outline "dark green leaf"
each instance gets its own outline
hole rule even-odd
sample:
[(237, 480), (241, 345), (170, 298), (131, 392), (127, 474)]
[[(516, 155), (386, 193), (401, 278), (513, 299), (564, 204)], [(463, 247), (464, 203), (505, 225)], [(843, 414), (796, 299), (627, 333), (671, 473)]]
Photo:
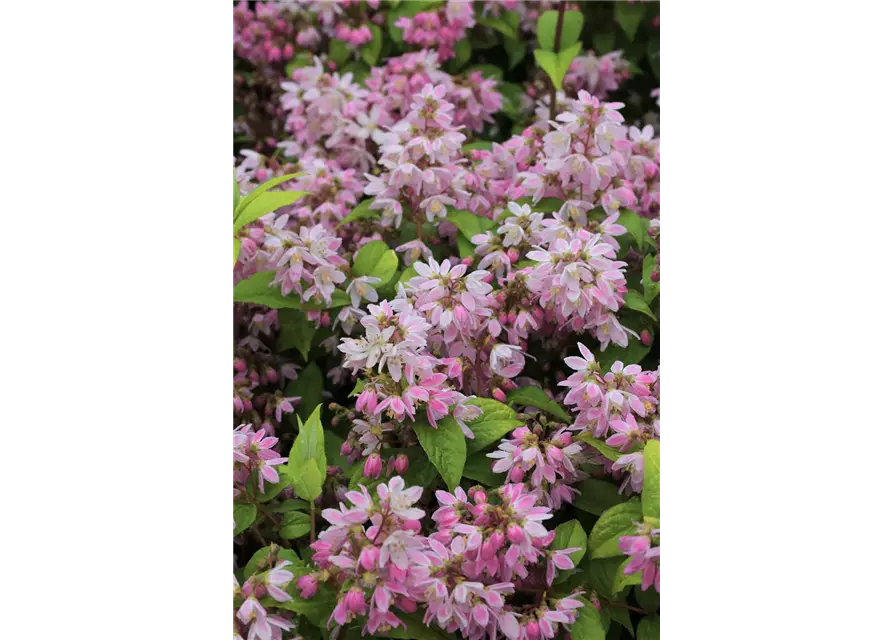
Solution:
[(508, 57), (509, 69), (513, 69), (524, 59), (526, 52), (526, 46), (524, 42), (520, 40), (516, 40), (506, 39), (504, 42), (504, 47)]
[(257, 509), (255, 505), (251, 504), (234, 503), (233, 507), (236, 526), (232, 535), (238, 535), (249, 527), (255, 521), (257, 513)]
[(386, 632), (375, 634), (375, 637), (381, 637), (394, 638), (402, 640), (455, 640), (455, 635), (447, 633), (437, 627), (436, 623), (432, 622), (431, 626), (424, 624), (420, 614), (408, 614), (403, 612), (396, 614), (404, 623), (406, 627), (399, 626)]
[(297, 416), (303, 420), (308, 418), (313, 410), (321, 404), (323, 399), (324, 377), (319, 367), (314, 361), (300, 371), (298, 378), (290, 382), (285, 389), (285, 396), (299, 396), (301, 400), (297, 408)]
[(330, 40), (330, 44), (328, 54), (329, 59), (335, 62), (338, 67), (340, 67), (351, 57), (352, 51), (351, 47), (344, 41), (333, 38)]
[(584, 598), (578, 598), (585, 605), (580, 608), (576, 609), (578, 615), (577, 619), (570, 628), (572, 640), (605, 640), (605, 633), (599, 612), (592, 603)]
[(509, 406), (495, 400), (479, 398), (471, 398), (463, 404), (476, 406), (482, 409), (483, 413), (473, 421), (468, 421), (467, 425), (475, 435), (474, 439), (467, 442), (467, 453), (475, 453), (498, 441), (507, 433), (525, 423), (516, 418), (517, 412)]
[(606, 510), (625, 501), (624, 497), (618, 493), (618, 487), (610, 482), (596, 479), (587, 479), (575, 487), (581, 492), (572, 503), (574, 507), (595, 515), (600, 515)]
[(489, 64), (482, 64), (473, 66), (468, 69), (468, 72), (480, 71), (485, 78), (494, 78), (497, 80), (501, 81), (503, 77), (503, 70), (495, 65)]
[(460, 481), (467, 454), (466, 445), (466, 439), (459, 426), (450, 416), (438, 421), (438, 428), (434, 429), (425, 422), (418, 421), (412, 425), (422, 447), (449, 487), (452, 492)]
[(567, 413), (557, 402), (548, 396), (543, 390), (536, 387), (526, 387), (511, 391), (507, 397), (507, 401), (511, 404), (516, 404), (538, 408), (567, 423), (572, 422), (572, 418)]
[(657, 319), (642, 294), (635, 290), (628, 290), (624, 299), (624, 307), (630, 309), (640, 312), (650, 317), (655, 320)]
[(310, 518), (308, 514), (297, 511), (292, 511), (285, 514), (279, 532), (282, 538), (287, 539), (292, 539), (301, 537), (310, 533)]
[(309, 319), (306, 313), (298, 310), (284, 309), (279, 314), (280, 333), (277, 342), (277, 352), (292, 348), (297, 349), (301, 354), (305, 362), (308, 361), (309, 354), (317, 328), (317, 322)]
[(482, 25), (489, 27), (503, 34), (506, 38), (506, 42), (515, 42), (518, 38), (518, 24), (509, 22), (506, 17), (510, 15), (518, 15), (509, 13), (499, 17), (491, 16), (481, 16), (477, 18), (477, 22)]
[(396, 271), (399, 261), (396, 254), (384, 241), (374, 240), (362, 246), (359, 251), (354, 262), (352, 270), (355, 276), (372, 276), (380, 279), (379, 283), (373, 286), (377, 287), (388, 283)]
[(641, 3), (617, 2), (614, 4), (615, 14), (614, 12), (615, 19), (631, 42), (633, 40), (639, 25), (646, 12), (646, 5)]
[(590, 584), (601, 597), (608, 599), (612, 599), (614, 579), (619, 568), (628, 558), (625, 556), (605, 558), (588, 558), (587, 570)]
[(643, 345), (637, 338), (630, 337), (628, 346), (624, 348), (614, 344), (609, 345), (605, 351), (595, 353), (596, 358), (600, 365), (603, 372), (607, 372), (616, 361), (621, 361), (624, 365), (639, 363), (649, 352), (651, 347)]
[(372, 40), (367, 43), (360, 48), (360, 57), (371, 67), (376, 65), (382, 48), (382, 33), (380, 27), (374, 24), (368, 24), (369, 28), (372, 33)]
[(370, 205), (374, 202), (374, 198), (370, 198), (364, 200), (357, 204), (354, 208), (337, 226), (339, 227), (357, 220), (366, 219), (376, 219), (380, 217), (380, 210), (376, 210), (370, 209)]
[[(303, 567), (304, 563), (293, 550), (283, 548), (277, 545), (270, 545), (261, 548), (253, 555), (246, 565), (243, 572), (246, 579), (252, 575), (266, 571), (270, 569), (281, 560), (288, 560), (297, 566)], [(274, 546), (277, 549), (275, 558), (270, 557)]]
[(607, 611), (611, 618), (616, 621), (629, 631), (631, 635), (635, 632), (633, 628), (628, 609), (617, 607), (607, 607)]
[(643, 285), (644, 297), (646, 303), (650, 305), (653, 300), (659, 295), (660, 289), (660, 281), (656, 282), (652, 281), (651, 276), (656, 267), (656, 257), (652, 254), (648, 254), (643, 261), (643, 276), (642, 281)]
[(640, 251), (645, 245), (645, 239), (649, 224), (647, 220), (631, 210), (625, 209), (621, 209), (617, 223), (625, 227)]
[(585, 532), (580, 524), (577, 520), (573, 520), (562, 523), (555, 530), (556, 534), (551, 547), (552, 550), (559, 550), (571, 548), (579, 548), (579, 551), (571, 553), (570, 557), (576, 567), (584, 556), (587, 546), (587, 537)]
[(635, 535), (636, 531), (635, 523), (642, 520), (642, 507), (638, 499), (633, 499), (628, 502), (612, 507), (603, 513), (591, 531), (589, 539), (589, 550), (592, 558), (604, 558), (623, 555), (618, 546), (619, 537)]
[(607, 445), (602, 441), (595, 438), (589, 433), (584, 432), (577, 435), (575, 439), (584, 442), (599, 451), (603, 455), (613, 461), (617, 460), (624, 454), (617, 449)]
[(637, 603), (649, 613), (655, 613), (660, 608), (660, 595), (653, 588), (643, 591), (640, 586), (636, 586), (633, 590)]
[(637, 640), (659, 640), (660, 634), (660, 619), (659, 615), (650, 615), (639, 622), (636, 636)]
[(505, 474), (497, 474), (492, 471), (492, 467), (493, 459), (486, 457), (486, 453), (482, 451), (467, 457), (463, 472), (464, 476), (482, 484), (487, 487), (497, 487), (506, 483), (506, 478)]

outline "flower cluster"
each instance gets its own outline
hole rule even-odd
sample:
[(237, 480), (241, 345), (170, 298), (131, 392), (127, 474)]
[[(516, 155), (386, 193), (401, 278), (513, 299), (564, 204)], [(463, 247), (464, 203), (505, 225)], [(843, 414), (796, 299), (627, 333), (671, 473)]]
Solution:
[(614, 51), (599, 57), (592, 51), (588, 51), (585, 55), (575, 58), (571, 64), (564, 81), (565, 88), (567, 95), (577, 95), (579, 91), (584, 90), (601, 100), (606, 99), (610, 94), (619, 88), (621, 83), (630, 78), (631, 74), (628, 60), (623, 59), (621, 51)]
[(296, 38), (294, 24), (294, 8), (293, 3), (257, 2), (255, 12), (250, 11), (248, 0), (242, 0), (233, 8), (234, 39), (234, 50), (237, 55), (259, 66), (291, 59), (295, 52)]
[(287, 458), (281, 457), (273, 447), (278, 443), (278, 437), (268, 436), (264, 430), (255, 431), (251, 425), (242, 425), (233, 431), (234, 493), (237, 496), (244, 492), (246, 484), (252, 476), (255, 476), (259, 491), (264, 492), (264, 480), (276, 484), (279, 480), (279, 475), (275, 467), (287, 462)]
[(295, 576), (286, 567), (292, 566), (292, 562), (286, 559), (279, 559), (274, 551), (259, 562), (254, 572), (241, 585), (234, 574), (233, 579), (234, 595), (237, 605), (234, 621), (234, 638), (243, 638), (265, 640), (282, 640), (282, 632), (293, 629), (295, 625), (291, 620), (277, 615), (271, 615), (259, 600), (269, 595), (277, 603), (289, 602), (294, 599), (285, 591), (285, 587)]
[(406, 43), (420, 46), (424, 48), (437, 47), (438, 58), (441, 62), (455, 57), (455, 46), (475, 24), (473, 3), (463, 0), (448, 0), (444, 5), (432, 10), (420, 12), (411, 17), (401, 17), (395, 22), (395, 26), (403, 30), (403, 38)]
[(656, 592), (660, 592), (660, 530), (647, 524), (637, 523), (637, 536), (625, 536), (620, 538), (618, 546), (624, 554), (633, 557), (624, 569), (624, 573), (629, 575), (642, 571), (642, 590), (648, 589), (653, 586)]

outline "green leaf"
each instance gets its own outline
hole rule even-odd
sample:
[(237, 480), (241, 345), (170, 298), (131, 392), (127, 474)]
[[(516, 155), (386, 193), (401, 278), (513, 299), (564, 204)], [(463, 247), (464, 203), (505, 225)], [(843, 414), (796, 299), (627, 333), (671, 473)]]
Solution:
[(354, 262), (352, 269), (355, 276), (372, 276), (380, 279), (380, 283), (373, 285), (377, 287), (388, 283), (396, 271), (399, 261), (396, 253), (384, 242), (377, 239), (364, 245), (359, 251)]
[(476, 215), (468, 211), (451, 209), (447, 213), (447, 220), (454, 224), (469, 241), (476, 235), (482, 233), (495, 227), (497, 223), (491, 219)]
[[(244, 568), (243, 573), (246, 579), (252, 575), (269, 570), (280, 560), (290, 560), (295, 566), (303, 567), (304, 563), (293, 550), (283, 548), (278, 545), (269, 545), (261, 548), (253, 555)], [(269, 558), (272, 552), (274, 547), (277, 549), (275, 558)]]
[(352, 51), (351, 47), (344, 41), (333, 38), (330, 42), (328, 54), (329, 59), (335, 62), (338, 67), (340, 67), (351, 57)]
[(285, 514), (282, 520), (282, 524), (279, 530), (281, 537), (285, 539), (292, 539), (301, 537), (310, 533), (310, 518), (308, 514), (297, 511), (292, 511)]
[(645, 245), (645, 241), (649, 224), (647, 220), (631, 210), (625, 209), (621, 209), (617, 223), (625, 227), (635, 242), (640, 251)]
[(614, 18), (631, 42), (634, 38), (638, 27), (646, 11), (646, 5), (643, 3), (615, 2), (614, 7)]
[(579, 433), (575, 439), (584, 442), (599, 451), (603, 455), (613, 461), (617, 460), (624, 454), (617, 449), (607, 445), (602, 441), (595, 438), (590, 433)]
[(650, 39), (646, 46), (646, 54), (650, 65), (658, 81), (660, 74), (659, 70), (660, 52), (660, 44), (659, 35)]
[(419, 614), (409, 614), (400, 612), (395, 614), (405, 623), (406, 627), (399, 626), (386, 632), (376, 633), (374, 637), (379, 637), (394, 638), (402, 640), (455, 640), (455, 635), (446, 633), (432, 624), (432, 627), (424, 624)]
[(595, 356), (600, 365), (603, 372), (607, 372), (616, 361), (620, 361), (624, 364), (635, 364), (641, 361), (649, 352), (652, 347), (643, 345), (639, 340), (631, 337), (628, 346), (625, 348), (615, 344), (610, 344), (604, 352), (596, 352)]
[(291, 78), (293, 71), (298, 68), (312, 66), (313, 62), (313, 54), (308, 51), (302, 51), (294, 56), (294, 58), (286, 65), (286, 74), (288, 78)]
[(348, 73), (352, 74), (353, 80), (356, 83), (362, 86), (366, 79), (370, 74), (370, 66), (364, 62), (359, 60), (355, 60), (345, 65), (341, 72), (341, 76), (345, 77)]
[(393, 10), (388, 12), (388, 31), (392, 41), (400, 44), (404, 43), (403, 33), (401, 28), (395, 26), (396, 21), (401, 17), (411, 17), (421, 12), (433, 9), (443, 4), (443, 0), (430, 0), (422, 2), (403, 2)]
[(642, 511), (644, 516), (654, 518), (660, 518), (660, 442), (656, 440), (651, 440), (646, 443), (643, 454), (644, 458), (644, 485), (642, 493)]
[(648, 617), (644, 618), (639, 622), (636, 635), (636, 640), (659, 640), (660, 634), (660, 620), (659, 615), (649, 615)]
[[(543, 13), (537, 21), (537, 40), (541, 48), (551, 51), (555, 49), (555, 42), (559, 16), (558, 11), (551, 10)], [(577, 43), (582, 31), (584, 19), (582, 14), (578, 11), (565, 11), (563, 20), (558, 49), (563, 50)]]
[(234, 233), (248, 224), (253, 222), (259, 218), (282, 207), (290, 205), (308, 193), (304, 191), (268, 191), (261, 194), (241, 210), (238, 217), (234, 223)]
[(628, 609), (617, 607), (609, 607), (604, 608), (610, 616), (612, 620), (616, 621), (629, 631), (631, 635), (635, 632), (633, 628)]
[(291, 480), (296, 495), (306, 500), (311, 501), (315, 500), (322, 492), (323, 484), (323, 478), (315, 461), (313, 460), (306, 460), (295, 465), (293, 471), (291, 461), (289, 461), (288, 475)]
[(645, 300), (642, 294), (635, 290), (628, 290), (625, 296), (624, 303), (624, 307), (640, 312), (656, 320), (658, 320)]
[(656, 282), (652, 281), (651, 276), (656, 267), (656, 258), (653, 254), (649, 254), (643, 261), (643, 274), (642, 281), (645, 301), (648, 305), (660, 294), (660, 281)]
[(324, 432), (327, 463), (330, 466), (337, 466), (346, 471), (352, 466), (346, 457), (341, 454), (341, 449), (344, 439), (331, 430), (327, 429)]
[(591, 558), (604, 558), (623, 555), (618, 546), (619, 537), (624, 536), (635, 535), (636, 529), (634, 522), (641, 521), (642, 517), (642, 507), (638, 499), (634, 499), (627, 502), (614, 506), (603, 513), (591, 531), (589, 539), (589, 547)]
[(649, 613), (654, 613), (660, 608), (660, 595), (655, 590), (650, 588), (644, 592), (639, 585), (633, 589), (636, 601), (639, 605)]
[(361, 378), (357, 380), (353, 389), (349, 394), (348, 397), (354, 397), (359, 395), (364, 389), (366, 385), (366, 380)]
[(304, 600), (297, 593), (291, 594), (295, 591), (293, 581), (286, 590), (293, 596), (291, 600), (280, 604), (269, 596), (261, 599), (261, 604), (268, 608), (271, 606), (288, 610), (306, 617), (309, 622), (318, 628), (324, 628), (328, 619), (336, 604), (336, 599), (331, 589), (325, 585), (321, 585), (318, 593), (312, 599)]
[(468, 456), (463, 471), (463, 476), (471, 479), (488, 487), (498, 487), (506, 483), (506, 478), (505, 474), (497, 474), (492, 471), (492, 467), (493, 459), (486, 457), (486, 452), (481, 451), (473, 455)]
[(583, 528), (577, 520), (572, 520), (559, 525), (555, 530), (556, 534), (551, 547), (552, 550), (559, 550), (578, 547), (580, 551), (570, 553), (570, 557), (575, 567), (577, 566), (584, 555), (587, 547), (587, 537)]
[(570, 629), (572, 640), (605, 640), (605, 632), (599, 612), (592, 603), (584, 598), (579, 598), (584, 606), (576, 610), (578, 615), (576, 620)]
[(360, 58), (364, 61), (371, 67), (375, 66), (378, 60), (382, 47), (382, 33), (380, 27), (374, 24), (367, 24), (372, 34), (372, 40), (367, 43), (360, 48)]
[(475, 245), (470, 242), (465, 236), (460, 233), (457, 237), (457, 243), (460, 257), (463, 258), (469, 257), (474, 255)]
[(574, 507), (595, 515), (600, 515), (606, 510), (625, 501), (624, 497), (618, 493), (618, 487), (610, 482), (597, 479), (588, 479), (576, 486), (581, 492), (572, 503)]
[(321, 404), (323, 399), (324, 377), (320, 368), (316, 363), (312, 362), (301, 371), (297, 379), (289, 382), (285, 389), (286, 396), (301, 396), (301, 401), (297, 408), (297, 414), (301, 420), (307, 419), (311, 412)]
[(499, 84), (498, 90), (502, 96), (502, 110), (507, 116), (513, 120), (517, 120), (523, 116), (521, 105), (523, 90), (521, 86), (517, 84), (509, 82), (503, 82)]
[(363, 219), (376, 219), (380, 217), (380, 210), (374, 210), (370, 209), (370, 205), (374, 202), (374, 198), (370, 198), (364, 200), (357, 204), (354, 208), (337, 226), (339, 227), (352, 222)]
[(236, 238), (233, 238), (233, 268), (236, 265), (240, 251), (241, 245), (240, 241)]
[(453, 491), (460, 481), (467, 454), (466, 445), (466, 439), (459, 426), (450, 416), (439, 421), (437, 429), (433, 429), (426, 423), (419, 421), (413, 424), (413, 428), (422, 447), (431, 461), (440, 473), (450, 490)]
[(233, 508), (236, 527), (233, 532), (233, 535), (238, 535), (249, 527), (255, 521), (257, 513), (257, 509), (255, 505), (251, 504), (234, 503)]
[(235, 302), (246, 302), (265, 305), (277, 309), (290, 307), (298, 308), (301, 303), (300, 296), (284, 297), (278, 285), (270, 286), (275, 275), (274, 271), (258, 272), (236, 284), (233, 290), (233, 298)]
[(616, 574), (621, 565), (628, 559), (625, 555), (620, 557), (602, 558), (595, 559), (591, 558), (587, 560), (587, 571), (590, 585), (594, 588), (597, 593), (604, 598), (610, 599), (613, 594), (613, 585)]
[(518, 29), (519, 25), (517, 22), (511, 23), (505, 18), (511, 15), (517, 16), (517, 14), (508, 13), (498, 17), (492, 16), (480, 16), (475, 19), (480, 24), (491, 28), (501, 33), (507, 38), (506, 42), (516, 42), (519, 36)]
[(641, 585), (642, 581), (642, 571), (631, 574), (626, 574), (625, 569), (634, 558), (626, 558), (617, 570), (615, 574), (612, 586), (612, 594), (618, 594), (627, 587), (637, 585)]
[(317, 405), (309, 419), (300, 426), (299, 433), (292, 446), (287, 465), (287, 473), (293, 484), (296, 494), (303, 499), (311, 501), (320, 495), (327, 468), (324, 433), (320, 419), (321, 405)]
[(454, 72), (457, 72), (470, 60), (472, 52), (472, 46), (470, 41), (468, 38), (464, 38), (455, 45), (454, 49), (455, 57), (447, 63)]
[(601, 33), (598, 33), (593, 36), (593, 45), (596, 52), (600, 55), (604, 55), (615, 50), (616, 33), (612, 30)]
[(240, 198), (240, 190), (238, 182), (236, 178), (236, 173), (234, 168), (233, 173), (233, 208), (234, 214), (237, 208)]
[(249, 496), (254, 500), (261, 503), (265, 503), (274, 499), (285, 488), (289, 485), (289, 481), (280, 475), (280, 481), (276, 483), (265, 482), (263, 492), (258, 494), (257, 484), (253, 481), (246, 485), (246, 490)]
[(480, 71), (485, 78), (494, 78), (500, 81), (503, 79), (503, 70), (495, 65), (489, 64), (472, 65), (468, 70), (469, 73), (476, 71)]
[(519, 40), (506, 39), (503, 44), (508, 57), (509, 68), (510, 70), (516, 67), (524, 58), (526, 54), (526, 46), (524, 42)]
[(511, 404), (518, 404), (538, 408), (567, 423), (572, 422), (572, 418), (567, 413), (557, 402), (548, 396), (543, 390), (536, 387), (525, 387), (510, 392), (507, 397), (507, 401)]
[(474, 434), (476, 438), (467, 442), (467, 453), (475, 453), (498, 441), (507, 433), (519, 426), (523, 426), (524, 422), (516, 418), (517, 412), (509, 406), (495, 400), (479, 398), (471, 398), (463, 404), (479, 407), (484, 412), (473, 421), (467, 421), (467, 425)]
[(306, 500), (292, 499), (288, 499), (266, 508), (273, 513), (286, 513), (299, 510), (305, 510), (309, 508), (309, 504)]
[(476, 141), (462, 146), (461, 150), (464, 152), (471, 150), (492, 150), (494, 142), (492, 141), (485, 141)]
[(260, 185), (246, 195), (240, 200), (239, 204), (234, 213), (234, 221), (238, 219), (247, 206), (252, 202), (270, 189), (283, 183), (291, 180), (302, 175), (302, 173), (292, 173), (276, 177)]
[(280, 332), (276, 348), (279, 352), (292, 348), (297, 349), (301, 354), (306, 363), (317, 328), (316, 322), (309, 319), (306, 313), (296, 310), (286, 309), (279, 313)]
[(563, 85), (563, 80), (570, 65), (581, 49), (581, 43), (579, 41), (574, 45), (557, 53), (541, 49), (534, 50), (534, 56), (537, 63), (540, 67), (544, 69), (549, 76), (555, 88), (560, 90)]

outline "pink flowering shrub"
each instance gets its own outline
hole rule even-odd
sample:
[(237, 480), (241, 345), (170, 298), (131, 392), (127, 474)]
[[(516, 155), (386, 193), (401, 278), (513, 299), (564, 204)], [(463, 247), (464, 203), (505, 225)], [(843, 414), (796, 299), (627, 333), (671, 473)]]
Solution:
[(659, 455), (660, 451), (660, 161), (656, 3), (448, 2), (241, 2), (234, 4), (235, 81), (233, 219), (234, 342), (233, 353), (234, 638), (267, 640), (377, 636), (424, 639), (658, 638), (660, 557)]

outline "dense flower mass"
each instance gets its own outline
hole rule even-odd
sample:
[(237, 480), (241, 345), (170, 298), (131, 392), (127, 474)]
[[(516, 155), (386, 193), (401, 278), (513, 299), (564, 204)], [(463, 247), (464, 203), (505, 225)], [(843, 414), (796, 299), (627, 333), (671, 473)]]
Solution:
[[(626, 634), (658, 620), (660, 581), (659, 465), (660, 423), (660, 155), (657, 64), (657, 3), (299, 1), (234, 3), (234, 333), (233, 350), (234, 640), (401, 635), (526, 640)], [(535, 48), (566, 55), (567, 69), (558, 79)], [(555, 29), (581, 34), (570, 49)]]

